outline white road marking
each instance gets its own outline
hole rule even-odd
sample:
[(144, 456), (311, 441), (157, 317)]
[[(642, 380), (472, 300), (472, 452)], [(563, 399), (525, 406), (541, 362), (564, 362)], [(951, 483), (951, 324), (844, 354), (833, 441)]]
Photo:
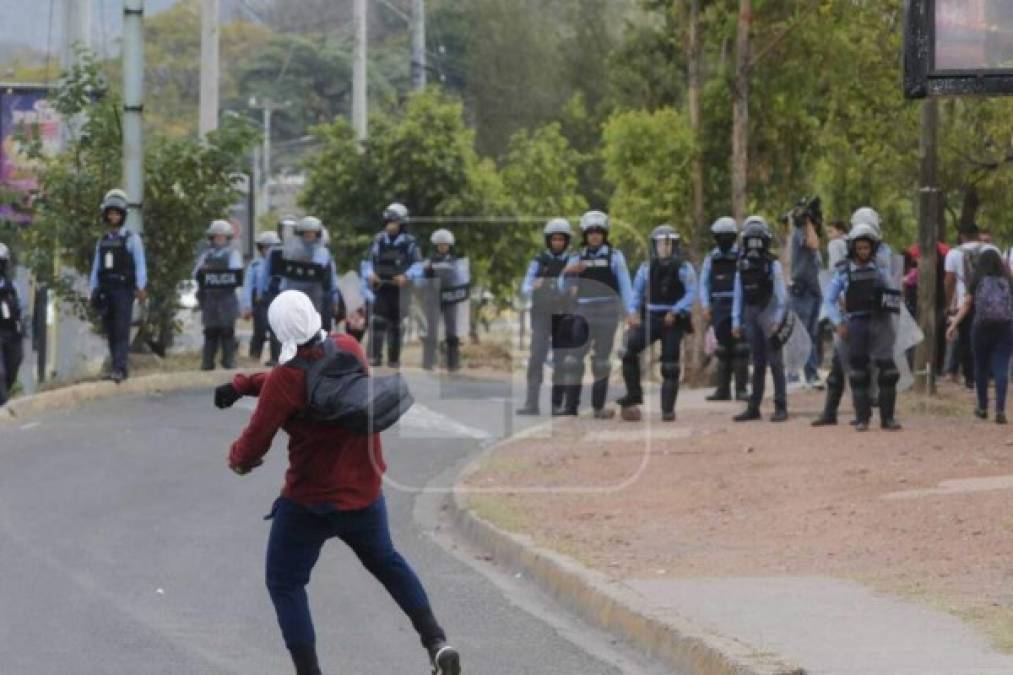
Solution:
[(895, 492), (884, 495), (880, 498), (889, 500), (911, 499), (932, 496), (977, 493), (982, 492), (1013, 489), (1013, 475), (996, 476), (942, 481), (936, 488), (919, 489)]

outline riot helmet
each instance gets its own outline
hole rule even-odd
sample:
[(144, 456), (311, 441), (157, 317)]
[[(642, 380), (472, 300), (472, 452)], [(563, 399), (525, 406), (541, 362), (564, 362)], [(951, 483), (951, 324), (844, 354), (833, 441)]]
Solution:
[(546, 248), (552, 250), (551, 241), (553, 237), (559, 235), (565, 238), (565, 243), (563, 250), (567, 248), (572, 238), (572, 230), (569, 221), (563, 218), (553, 218), (547, 222), (543, 230)]
[(280, 238), (276, 232), (270, 231), (266, 231), (258, 234), (255, 240), (256, 245), (259, 247), (267, 247), (279, 245), (282, 243)]
[(109, 222), (107, 216), (110, 211), (116, 211), (120, 213), (121, 217), (120, 225), (126, 220), (129, 200), (127, 194), (122, 189), (116, 188), (106, 192), (101, 204), (100, 209), (103, 221)]
[(452, 232), (446, 229), (441, 228), (433, 232), (430, 238), (430, 243), (434, 245), (444, 245), (453, 246), (455, 243), (455, 238)]
[(383, 218), (385, 223), (395, 222), (402, 226), (407, 222), (409, 213), (407, 208), (402, 203), (394, 202), (387, 206), (383, 213)]
[(300, 237), (307, 233), (314, 233), (319, 239), (322, 234), (323, 226), (319, 218), (312, 216), (306, 216), (299, 221), (294, 228), (294, 233)]
[[(653, 258), (666, 259), (679, 257), (681, 250), (681, 237), (672, 225), (662, 224), (653, 229), (650, 236), (651, 240), (651, 254)], [(667, 250), (663, 255), (662, 248), (667, 248)], [(664, 246), (666, 242), (669, 246)]]
[(880, 236), (875, 227), (871, 223), (862, 222), (852, 227), (848, 235), (848, 253), (850, 258), (857, 261), (856, 245), (858, 241), (867, 241), (871, 246), (870, 255), (870, 259), (875, 255), (881, 241)]
[(580, 227), (583, 237), (584, 242), (587, 244), (588, 234), (595, 231), (603, 233), (603, 243), (608, 243), (608, 235), (610, 228), (610, 219), (603, 211), (593, 210), (585, 213), (581, 216), (580, 223)]
[(725, 254), (734, 247), (738, 237), (738, 225), (732, 217), (725, 216), (717, 219), (712, 225), (710, 230), (720, 250)]
[(222, 220), (214, 220), (207, 229), (206, 236), (211, 240), (218, 236), (224, 236), (229, 242), (233, 237), (234, 233), (232, 225), (228, 221)]
[(746, 255), (764, 255), (768, 253), (772, 242), (772, 236), (768, 225), (766, 221), (763, 217), (754, 215), (747, 218), (744, 223), (742, 235), (743, 248)]
[(851, 219), (851, 224), (853, 228), (859, 225), (867, 225), (873, 228), (878, 239), (882, 238), (881, 223), (881, 218), (877, 211), (870, 207), (861, 207), (854, 212)]

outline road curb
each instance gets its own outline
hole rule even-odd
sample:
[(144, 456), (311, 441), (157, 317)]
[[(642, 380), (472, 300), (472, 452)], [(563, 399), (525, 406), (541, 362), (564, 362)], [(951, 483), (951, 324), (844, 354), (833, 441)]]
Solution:
[(644, 607), (634, 592), (602, 574), (587, 568), (571, 558), (536, 545), (530, 537), (507, 532), (476, 515), (466, 504), (466, 491), (461, 488), (463, 480), (478, 470), (494, 449), (495, 445), (465, 467), (457, 479), (448, 506), (452, 523), (460, 535), (493, 557), (496, 562), (519, 570), (560, 603), (596, 627), (619, 637), (669, 667), (695, 675), (805, 675), (805, 670), (789, 663), (777, 655), (756, 649), (739, 640), (721, 635), (683, 618), (661, 617)]
[(70, 408), (87, 402), (121, 396), (150, 394), (184, 389), (215, 386), (229, 381), (237, 371), (189, 371), (151, 374), (129, 379), (119, 384), (110, 381), (88, 382), (73, 385), (11, 400), (6, 406), (0, 409), (0, 426), (18, 423), (24, 419), (54, 410)]

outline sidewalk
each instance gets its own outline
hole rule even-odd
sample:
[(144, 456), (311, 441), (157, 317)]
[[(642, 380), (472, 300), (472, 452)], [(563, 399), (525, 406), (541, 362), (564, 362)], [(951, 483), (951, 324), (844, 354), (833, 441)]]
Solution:
[[(821, 393), (794, 392), (790, 401), (793, 419), (785, 424), (734, 424), (729, 420), (742, 404), (708, 404), (703, 391), (687, 391), (680, 398), (678, 423), (663, 425), (650, 401), (645, 424), (555, 419), (539, 433), (499, 445), (462, 483), (460, 499), (478, 519), (518, 535), (532, 547), (562, 554), (560, 566), (588, 571), (600, 593), (618, 593), (642, 615), (679, 628), (678, 633), (723, 639), (749, 663), (742, 668), (702, 666), (692, 672), (791, 672), (792, 663), (810, 673), (1013, 674), (1013, 630), (1013, 597), (1007, 589), (1012, 568), (1013, 438), (1007, 428), (972, 419), (966, 394), (953, 386), (941, 402), (902, 397), (903, 433), (855, 433), (846, 423), (851, 411), (845, 403), (842, 426), (817, 431), (808, 425), (822, 405)], [(558, 584), (557, 594), (575, 594), (570, 580), (543, 573), (542, 584)]]

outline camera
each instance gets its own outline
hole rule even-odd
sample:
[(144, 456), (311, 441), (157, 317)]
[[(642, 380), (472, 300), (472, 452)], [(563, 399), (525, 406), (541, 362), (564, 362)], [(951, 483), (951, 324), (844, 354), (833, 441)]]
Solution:
[(811, 198), (807, 197), (802, 197), (788, 215), (788, 220), (796, 227), (800, 228), (805, 226), (807, 218), (812, 221), (818, 232), (822, 229), (823, 217), (821, 201), (819, 195)]

